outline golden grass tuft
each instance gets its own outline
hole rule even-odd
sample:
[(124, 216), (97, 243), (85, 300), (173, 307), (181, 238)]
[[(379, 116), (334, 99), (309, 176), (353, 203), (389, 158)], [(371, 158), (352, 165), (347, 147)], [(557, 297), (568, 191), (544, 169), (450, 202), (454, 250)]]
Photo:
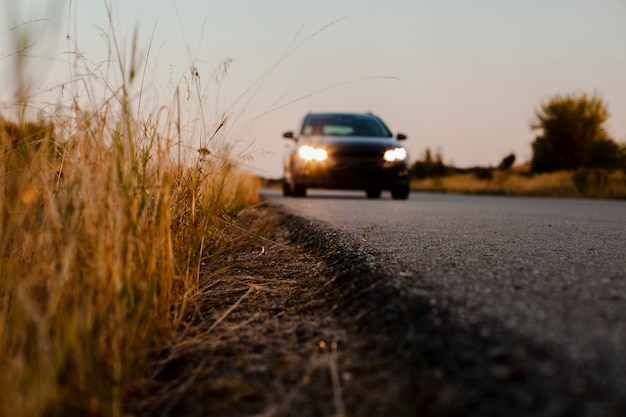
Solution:
[[(126, 400), (150, 354), (166, 346), (171, 335), (192, 314), (201, 281), (201, 268), (210, 268), (210, 262), (252, 236), (250, 231), (230, 227), (234, 218), (257, 201), (257, 185), (251, 177), (239, 171), (225, 150), (183, 158), (180, 113), (180, 109), (166, 109), (168, 126), (157, 125), (150, 116), (143, 120), (132, 110), (134, 101), (141, 100), (141, 93), (134, 98), (129, 93), (132, 79), (128, 79), (101, 101), (87, 95), (88, 108), (77, 103), (51, 118), (42, 112), (38, 118), (25, 118), (24, 107), (38, 107), (26, 96), (20, 98), (15, 118), (9, 113), (0, 116), (0, 370), (0, 416), (123, 415)], [(123, 80), (127, 71), (120, 65)]]

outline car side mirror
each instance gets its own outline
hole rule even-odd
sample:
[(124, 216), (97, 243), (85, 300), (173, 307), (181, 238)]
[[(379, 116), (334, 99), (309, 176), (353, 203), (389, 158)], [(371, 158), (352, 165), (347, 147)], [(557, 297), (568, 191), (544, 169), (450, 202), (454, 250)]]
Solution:
[(407, 138), (408, 137), (404, 134), (400, 133), (398, 133), (396, 137), (398, 141), (399, 140), (406, 140)]
[(288, 132), (283, 133), (283, 138), (295, 140), (295, 139), (294, 135), (292, 131), (288, 131)]

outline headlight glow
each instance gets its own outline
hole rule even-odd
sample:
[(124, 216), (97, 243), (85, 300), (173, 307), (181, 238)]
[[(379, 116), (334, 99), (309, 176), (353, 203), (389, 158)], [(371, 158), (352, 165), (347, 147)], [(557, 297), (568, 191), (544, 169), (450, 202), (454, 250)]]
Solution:
[(389, 162), (400, 161), (405, 160), (407, 156), (407, 151), (403, 148), (400, 147), (388, 150), (384, 153), (384, 160)]
[(299, 150), (298, 155), (303, 159), (309, 161), (313, 160), (320, 161), (327, 159), (327, 151), (323, 149), (319, 148), (315, 148), (308, 146), (302, 146)]

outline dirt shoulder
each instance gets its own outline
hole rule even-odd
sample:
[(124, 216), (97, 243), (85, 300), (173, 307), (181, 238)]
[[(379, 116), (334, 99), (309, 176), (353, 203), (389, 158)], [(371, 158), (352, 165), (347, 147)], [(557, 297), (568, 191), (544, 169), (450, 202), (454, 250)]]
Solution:
[[(393, 367), (401, 367), (388, 352), (382, 352), (370, 334), (363, 334), (343, 322), (340, 301), (333, 293), (333, 280), (326, 261), (293, 240), (298, 238), (283, 224), (271, 229), (264, 237), (224, 260), (229, 265), (224, 274), (217, 272), (206, 286), (200, 307), (201, 317), (189, 326), (170, 350), (162, 353), (154, 362), (149, 384), (142, 394), (141, 402), (134, 413), (147, 416), (304, 416), (359, 415), (407, 415), (407, 405), (402, 403), (406, 382), (396, 376)], [(277, 225), (281, 224), (274, 211), (264, 213)]]
[(355, 247), (330, 239), (320, 227), (269, 207), (262, 214), (273, 225), (262, 238), (224, 259), (224, 273), (218, 266), (206, 282), (198, 316), (180, 335), (176, 345), (156, 359), (136, 414), (150, 416), (480, 416), (494, 415), (521, 416), (584, 416), (617, 415), (624, 410), (600, 381), (556, 360), (551, 352), (499, 330), (497, 324), (483, 323), (480, 329), (458, 328), (433, 302), (406, 294), (382, 271), (373, 271)]

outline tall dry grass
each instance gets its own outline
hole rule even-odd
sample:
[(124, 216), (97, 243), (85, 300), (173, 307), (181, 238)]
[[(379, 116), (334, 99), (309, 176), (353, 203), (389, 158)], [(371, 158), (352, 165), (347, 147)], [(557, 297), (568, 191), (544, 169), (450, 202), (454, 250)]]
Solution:
[(622, 171), (609, 172), (601, 170), (581, 170), (574, 172), (563, 171), (543, 174), (529, 175), (523, 171), (495, 171), (491, 179), (480, 179), (471, 173), (450, 175), (446, 177), (412, 181), (411, 188), (416, 191), (461, 193), (470, 194), (504, 195), (550, 197), (626, 199), (626, 173)]
[[(41, 113), (32, 119), (22, 110), (38, 106), (23, 89), (15, 111), (6, 111), (0, 116), (0, 370), (0, 416), (58, 416), (65, 415), (122, 416), (143, 365), (151, 353), (167, 344), (169, 335), (193, 313), (202, 268), (211, 268), (211, 262), (250, 233), (227, 227), (231, 219), (257, 200), (256, 185), (252, 179), (238, 171), (224, 148), (191, 153), (184, 148), (185, 131), (176, 99), (143, 119), (137, 110), (143, 91), (133, 94), (133, 77), (144, 72), (133, 58), (128, 66), (115, 42), (111, 42), (110, 60), (118, 63), (116, 77), (102, 80), (107, 94), (98, 97), (90, 95), (92, 80), (80, 78), (84, 95), (53, 115)], [(223, 120), (201, 126), (206, 132), (220, 130)], [(112, 78), (122, 80), (114, 87)]]

